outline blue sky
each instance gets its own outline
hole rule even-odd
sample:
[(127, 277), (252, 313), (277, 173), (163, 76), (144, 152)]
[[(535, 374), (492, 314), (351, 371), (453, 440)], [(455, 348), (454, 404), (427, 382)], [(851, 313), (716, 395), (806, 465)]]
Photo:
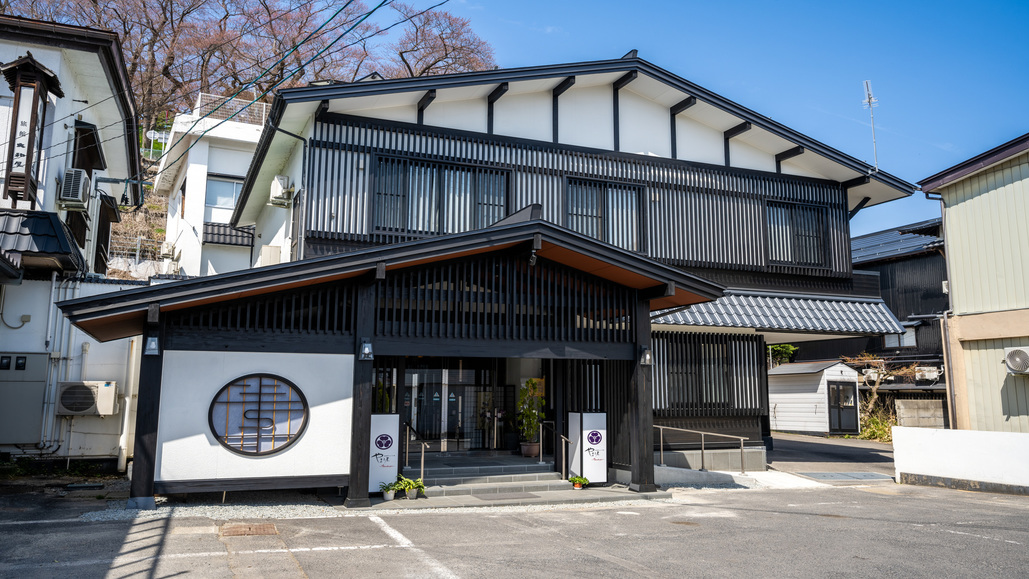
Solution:
[[(1029, 43), (1025, 39), (1029, 2), (825, 2), (739, 2), (564, 0), (451, 0), (444, 9), (470, 19), (476, 32), (492, 44), (498, 64), (503, 68), (616, 58), (635, 48), (642, 58), (855, 157), (871, 162), (873, 156), (868, 111), (862, 107), (862, 81), (869, 79), (880, 104), (875, 110), (879, 168), (913, 183), (1029, 131)], [(939, 216), (939, 204), (919, 195), (864, 210), (851, 221), (853, 236)]]

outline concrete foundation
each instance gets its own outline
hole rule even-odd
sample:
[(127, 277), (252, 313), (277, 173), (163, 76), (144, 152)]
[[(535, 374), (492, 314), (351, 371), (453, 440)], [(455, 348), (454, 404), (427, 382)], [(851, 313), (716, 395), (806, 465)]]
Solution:
[[(740, 450), (736, 449), (709, 449), (704, 452), (703, 463), (703, 469), (710, 471), (740, 471)], [(664, 455), (664, 466), (700, 470), (702, 463), (701, 450), (681, 450), (671, 451), (665, 450)], [(762, 447), (745, 447), (744, 452), (744, 465), (746, 471), (765, 471), (767, 467), (766, 448)], [(655, 465), (661, 465), (661, 452), (655, 452)]]

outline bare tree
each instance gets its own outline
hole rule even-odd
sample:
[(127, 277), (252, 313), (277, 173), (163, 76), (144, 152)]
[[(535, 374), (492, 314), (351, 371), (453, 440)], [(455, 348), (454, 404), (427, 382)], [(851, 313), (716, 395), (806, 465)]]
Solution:
[(379, 72), (390, 78), (414, 77), (493, 69), (495, 65), (492, 47), (472, 30), (470, 21), (441, 10), (434, 10), (419, 14), (418, 10), (407, 4), (395, 3), (391, 5), (402, 17), (410, 19), (409, 25), (399, 39), (386, 47), (387, 54), (383, 69)]
[(862, 382), (869, 390), (869, 394), (861, 403), (861, 411), (862, 419), (866, 419), (877, 407), (880, 387), (886, 382), (898, 378), (914, 378), (916, 371), (916, 364), (905, 365), (898, 363), (891, 357), (886, 357), (864, 352), (855, 356), (842, 356), (841, 360), (846, 364), (862, 372)]

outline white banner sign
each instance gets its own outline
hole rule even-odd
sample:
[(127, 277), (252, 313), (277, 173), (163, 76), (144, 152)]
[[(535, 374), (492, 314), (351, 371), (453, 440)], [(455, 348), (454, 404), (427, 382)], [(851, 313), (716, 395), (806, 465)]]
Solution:
[(371, 435), (369, 473), (369, 492), (378, 492), (380, 483), (391, 483), (397, 480), (400, 442), (399, 437), (399, 414), (372, 414), (371, 419)]
[(607, 444), (606, 413), (568, 413), (568, 426), (571, 443), (571, 452), (569, 468), (569, 472), (574, 475), (584, 476), (592, 483), (602, 483), (607, 482)]

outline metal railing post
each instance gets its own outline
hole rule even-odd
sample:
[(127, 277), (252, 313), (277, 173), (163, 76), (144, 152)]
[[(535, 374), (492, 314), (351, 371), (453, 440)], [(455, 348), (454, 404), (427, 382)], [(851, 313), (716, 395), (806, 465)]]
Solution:
[(497, 434), (498, 420), (496, 408), (494, 408), (494, 412), (493, 419), (494, 417), (493, 434), (493, 442), (492, 449), (495, 451), (497, 448)]
[(705, 436), (702, 432), (701, 437), (701, 471), (706, 471), (705, 460)]
[[(562, 440), (562, 479), (567, 481), (567, 455), (566, 457), (567, 449), (567, 444)], [(564, 438), (562, 435), (562, 439)]]
[(409, 452), (410, 440), (411, 438), (410, 433), (411, 429), (409, 425), (405, 425), (406, 429), (406, 433), (405, 442), (406, 442), (405, 449), (405, 468), (410, 468), (409, 459)]
[(543, 438), (543, 422), (541, 421), (539, 425), (539, 464), (545, 464), (543, 457), (543, 445), (544, 447)]
[(744, 447), (744, 443), (742, 439), (740, 441), (741, 470), (741, 475), (745, 474), (745, 466), (744, 462), (745, 458)]
[(427, 447), (427, 443), (422, 442), (421, 457), (420, 479), (424, 480), (425, 448)]
[(665, 466), (664, 456), (664, 452), (663, 437), (664, 428), (659, 426), (660, 446), (660, 466)]

